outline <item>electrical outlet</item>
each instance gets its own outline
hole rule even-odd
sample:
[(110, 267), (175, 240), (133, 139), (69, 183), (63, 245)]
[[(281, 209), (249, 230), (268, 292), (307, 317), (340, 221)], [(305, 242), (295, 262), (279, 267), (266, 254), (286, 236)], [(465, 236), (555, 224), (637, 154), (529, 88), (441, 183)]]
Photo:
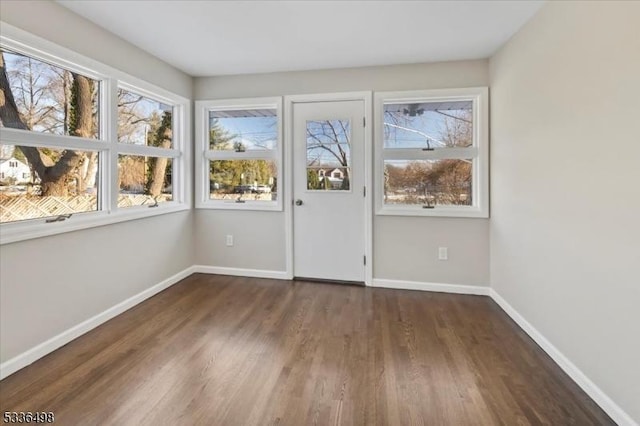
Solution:
[(226, 238), (226, 246), (230, 247), (234, 245), (233, 236), (234, 235), (227, 235)]
[(438, 250), (438, 259), (441, 260), (448, 260), (448, 248), (446, 247), (439, 247)]

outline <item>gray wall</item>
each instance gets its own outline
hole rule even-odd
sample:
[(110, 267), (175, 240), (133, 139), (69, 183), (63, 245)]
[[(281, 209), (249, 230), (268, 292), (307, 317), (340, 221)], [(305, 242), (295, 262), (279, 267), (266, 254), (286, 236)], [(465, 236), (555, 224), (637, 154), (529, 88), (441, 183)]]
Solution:
[(640, 113), (640, 2), (549, 2), (491, 61), (492, 186), (491, 191), (491, 286), (611, 398), (640, 423), (640, 209), (640, 139), (638, 128)]
[[(488, 257), (488, 219), (461, 219), (376, 216), (374, 220), (374, 278), (475, 285), (489, 285)], [(194, 95), (197, 100), (355, 91), (379, 91), (487, 86), (489, 81), (487, 60), (457, 62), (278, 73), (201, 78), (195, 78)], [(195, 262), (201, 265), (285, 271), (284, 213), (196, 210), (195, 219), (198, 232), (195, 237)], [(449, 246), (450, 261), (445, 262), (437, 260), (437, 246)], [(225, 247), (225, 234), (234, 234), (234, 247)], [(243, 252), (242, 258), (233, 254)]]
[[(5, 245), (0, 248), (0, 362), (4, 362), (183, 270), (192, 265), (192, 212), (181, 212)], [(3, 21), (191, 99), (192, 79), (188, 76), (118, 38), (53, 2), (1, 1), (0, 14)]]
[(2, 246), (0, 260), (1, 277), (0, 290), (0, 338), (1, 358), (3, 362), (96, 315), (164, 280), (192, 265), (191, 252), (191, 217), (187, 211), (165, 215), (20, 242)]

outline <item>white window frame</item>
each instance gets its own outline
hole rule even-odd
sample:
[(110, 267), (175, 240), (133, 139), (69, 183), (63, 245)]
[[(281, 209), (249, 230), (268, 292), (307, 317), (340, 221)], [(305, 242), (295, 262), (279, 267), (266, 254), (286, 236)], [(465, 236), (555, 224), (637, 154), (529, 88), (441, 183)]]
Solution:
[[(258, 211), (282, 211), (284, 194), (283, 169), (283, 138), (282, 97), (263, 97), (259, 98), (252, 98), (217, 100), (201, 100), (195, 102), (196, 115), (195, 120), (196, 153), (195, 170), (195, 184), (196, 200), (195, 205), (197, 209), (251, 210)], [(277, 116), (277, 145), (275, 150), (249, 150), (242, 152), (214, 150), (209, 149), (209, 112), (214, 111), (245, 110), (254, 110), (257, 109), (275, 109)], [(210, 187), (209, 162), (214, 160), (272, 160), (276, 162), (277, 168), (277, 201), (266, 201), (246, 200), (241, 203), (224, 200), (210, 200)]]
[[(488, 92), (488, 87), (406, 91), (380, 92), (374, 93), (374, 112), (376, 121), (375, 132), (375, 202), (377, 215), (485, 218), (489, 217), (489, 185)], [(436, 148), (431, 151), (425, 151), (419, 148), (384, 148), (384, 105), (396, 103), (442, 102), (445, 101), (473, 101), (473, 146), (465, 148)], [(422, 205), (396, 205), (384, 204), (384, 160), (423, 160), (446, 159), (473, 159), (472, 174), (472, 194), (473, 206), (437, 206), (425, 210)]]
[[(78, 213), (64, 221), (47, 223), (45, 218), (40, 218), (0, 224), (0, 245), (125, 221), (171, 213), (190, 209), (190, 179), (188, 165), (190, 138), (190, 100), (123, 72), (12, 26), (3, 22), (0, 44), (3, 48), (76, 72), (100, 82), (100, 139), (90, 139), (73, 136), (57, 135), (10, 128), (0, 128), (0, 141), (4, 144), (78, 150), (99, 152), (98, 211)], [(173, 106), (173, 147), (169, 149), (120, 143), (117, 138), (118, 123), (117, 92), (119, 87)], [(148, 205), (123, 208), (117, 208), (118, 192), (118, 157), (123, 154), (173, 158), (172, 181), (173, 196), (172, 201), (161, 203), (152, 209)]]

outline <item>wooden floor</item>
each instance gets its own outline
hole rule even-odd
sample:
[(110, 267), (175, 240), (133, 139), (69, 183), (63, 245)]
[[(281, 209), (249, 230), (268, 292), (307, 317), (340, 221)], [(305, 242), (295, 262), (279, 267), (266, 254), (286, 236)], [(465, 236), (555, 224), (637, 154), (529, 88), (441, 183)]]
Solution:
[(456, 295), (196, 274), (0, 382), (0, 411), (53, 411), (60, 425), (175, 425), (332, 425), (336, 424), (381, 425), (595, 425), (614, 424), (488, 297)]

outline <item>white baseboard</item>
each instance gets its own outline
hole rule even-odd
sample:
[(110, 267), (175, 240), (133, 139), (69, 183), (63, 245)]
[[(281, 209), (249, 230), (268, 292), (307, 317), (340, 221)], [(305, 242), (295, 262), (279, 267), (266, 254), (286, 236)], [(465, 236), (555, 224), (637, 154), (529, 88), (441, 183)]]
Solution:
[(374, 278), (372, 281), (372, 287), (378, 287), (394, 289), (414, 290), (449, 293), (473, 295), (489, 295), (490, 288), (485, 286), (463, 285), (455, 284), (433, 283), (383, 279)]
[(194, 272), (198, 273), (213, 274), (250, 277), (287, 280), (291, 278), (287, 272), (283, 271), (260, 270), (256, 269), (235, 268), (199, 265), (193, 265)]
[(516, 323), (525, 332), (546, 352), (567, 375), (584, 391), (620, 426), (639, 426), (636, 422), (620, 407), (610, 398), (577, 367), (534, 327), (491, 287), (489, 295)]
[(194, 273), (194, 267), (192, 266), (135, 295), (100, 313), (32, 348), (13, 358), (8, 360), (0, 365), (0, 380), (29, 365), (41, 358), (102, 324), (147, 299)]

